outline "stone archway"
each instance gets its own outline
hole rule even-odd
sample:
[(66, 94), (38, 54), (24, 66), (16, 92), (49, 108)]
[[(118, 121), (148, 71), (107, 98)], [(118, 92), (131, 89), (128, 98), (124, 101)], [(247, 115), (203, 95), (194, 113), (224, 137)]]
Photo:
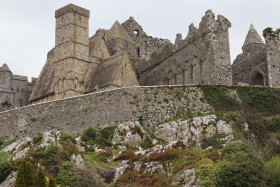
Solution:
[(264, 80), (264, 78), (262, 74), (260, 73), (256, 73), (254, 77), (253, 76), (252, 85), (264, 86), (265, 85)]

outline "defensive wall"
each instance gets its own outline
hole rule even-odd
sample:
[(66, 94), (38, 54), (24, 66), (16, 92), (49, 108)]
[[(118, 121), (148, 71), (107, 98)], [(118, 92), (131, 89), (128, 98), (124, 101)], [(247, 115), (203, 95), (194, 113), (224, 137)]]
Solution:
[(127, 121), (140, 121), (148, 129), (152, 132), (153, 126), (170, 118), (183, 115), (188, 115), (191, 111), (194, 115), (199, 112), (204, 113), (208, 113), (214, 110), (203, 98), (202, 92), (197, 86), (154, 86), (150, 87), (130, 87), (98, 92), (80, 96), (59, 100), (31, 105), (24, 107), (3, 112), (0, 113), (0, 124), (1, 128), (0, 135), (7, 140), (28, 136), (32, 137), (41, 132), (47, 131), (52, 129), (56, 129), (73, 133), (82, 133), (82, 131), (90, 126), (99, 128), (120, 123)]

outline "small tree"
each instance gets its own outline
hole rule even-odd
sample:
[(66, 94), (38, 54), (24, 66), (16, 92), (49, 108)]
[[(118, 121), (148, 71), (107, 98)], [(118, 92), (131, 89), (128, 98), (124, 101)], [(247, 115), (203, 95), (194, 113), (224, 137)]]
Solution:
[(49, 181), (49, 183), (48, 187), (57, 187), (57, 185), (56, 181), (52, 176)]
[(26, 186), (31, 187), (35, 187), (36, 181), (36, 174), (34, 169), (31, 163), (29, 162), (28, 164), (24, 159), (20, 164), (17, 171), (17, 176), (15, 184), (15, 187), (24, 187)]
[(47, 183), (44, 171), (42, 167), (40, 167), (37, 179), (37, 187), (47, 187)]
[(62, 185), (60, 186), (69, 186), (73, 187), (78, 185), (80, 181), (80, 175), (73, 170), (73, 163), (68, 161), (65, 161), (62, 167), (59, 168), (59, 172), (57, 176), (57, 183), (60, 184)]

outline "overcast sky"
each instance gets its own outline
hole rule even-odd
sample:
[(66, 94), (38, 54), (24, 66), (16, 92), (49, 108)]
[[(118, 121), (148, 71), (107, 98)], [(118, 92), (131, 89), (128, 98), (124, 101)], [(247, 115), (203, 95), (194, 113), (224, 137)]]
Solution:
[(265, 27), (271, 27), (275, 29), (280, 27), (280, 0), (1, 0), (0, 5), (0, 18), (1, 22), (0, 31), (0, 66), (6, 62), (14, 74), (22, 75), (37, 77), (39, 74), (46, 60), (48, 51), (54, 47), (55, 37), (55, 21), (54, 14), (56, 10), (70, 3), (72, 3), (90, 10), (91, 14), (90, 21), (90, 37), (94, 34), (96, 30), (100, 28), (109, 29), (113, 23), (117, 20), (122, 23), (130, 17), (128, 16), (133, 16), (143, 28), (146, 33), (154, 37), (169, 39), (174, 43), (176, 33), (182, 33), (184, 38), (187, 36), (189, 24), (193, 23), (197, 27), (206, 10), (212, 9), (216, 16), (220, 14), (229, 19), (233, 26), (229, 30), (231, 54), (231, 62), (239, 54), (249, 28), (252, 22), (261, 36)]

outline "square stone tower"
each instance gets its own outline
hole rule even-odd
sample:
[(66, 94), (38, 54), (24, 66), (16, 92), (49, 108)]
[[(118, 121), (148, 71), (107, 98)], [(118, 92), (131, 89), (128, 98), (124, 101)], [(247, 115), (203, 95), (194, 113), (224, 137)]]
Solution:
[(90, 16), (90, 11), (72, 4), (66, 6), (59, 9), (55, 12), (56, 24), (55, 51), (55, 65), (54, 88), (54, 95), (55, 99), (70, 97), (82, 94), (85, 92), (85, 75), (88, 69), (89, 61), (89, 25), (88, 21)]

